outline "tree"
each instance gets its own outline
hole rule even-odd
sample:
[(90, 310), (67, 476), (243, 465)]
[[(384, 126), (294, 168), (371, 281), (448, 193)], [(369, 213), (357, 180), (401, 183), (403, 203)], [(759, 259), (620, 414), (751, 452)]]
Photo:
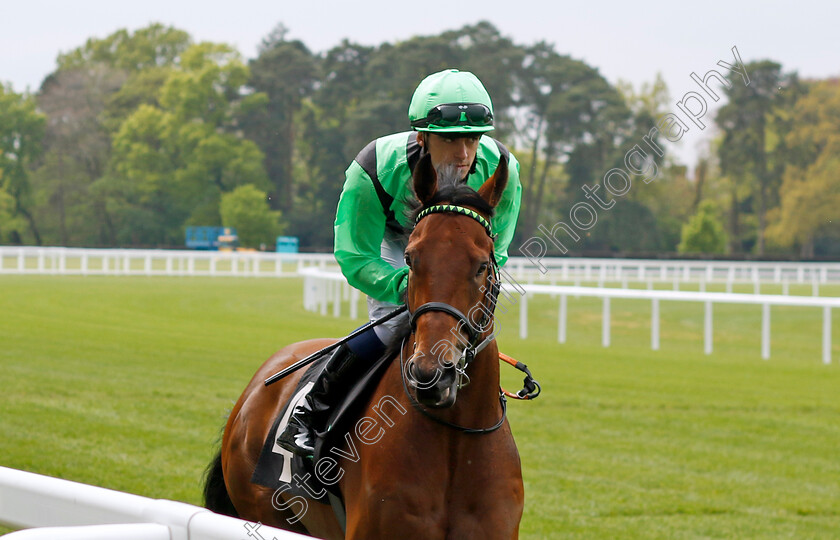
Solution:
[(296, 120), (298, 126), (293, 165), (294, 188), (295, 194), (293, 208), (284, 214), (290, 233), (299, 237), (301, 246), (325, 249), (333, 243), (332, 223), (335, 217), (335, 208), (341, 188), (345, 169), (361, 148), (347, 133), (351, 128), (350, 114), (364, 98), (367, 81), (365, 73), (373, 48), (354, 44), (344, 40), (337, 46), (329, 50), (320, 61), (321, 79), (317, 89), (308, 99), (304, 100)]
[(726, 238), (723, 226), (718, 217), (718, 207), (712, 201), (705, 201), (700, 204), (697, 212), (682, 228), (681, 242), (678, 247), (679, 253), (722, 254), (726, 247)]
[(160, 107), (144, 104), (123, 122), (113, 141), (113, 152), (109, 172), (98, 187), (109, 196), (110, 206), (118, 210), (120, 241), (159, 245), (180, 242), (183, 224), (205, 225), (219, 222), (219, 200), (221, 195), (245, 183), (267, 188), (262, 154), (254, 142), (241, 138), (239, 119), (248, 109), (264, 99), (260, 94), (243, 94), (241, 90), (248, 78), (248, 69), (234, 50), (226, 45), (203, 43), (189, 48), (181, 57), (181, 65), (173, 69), (161, 89), (159, 97)]
[[(30, 96), (13, 92), (11, 86), (0, 85), (0, 187), (13, 201), (12, 217), (20, 216), (24, 219), (36, 244), (41, 245), (42, 241), (34, 216), (31, 184), (29, 180), (29, 167), (41, 152), (46, 120), (43, 114), (36, 111), (35, 100)], [(6, 221), (13, 226), (4, 234), (12, 243), (22, 243), (24, 232), (19, 223)]]
[(37, 215), (48, 241), (65, 245), (83, 245), (88, 244), (113, 245), (114, 234), (103, 198), (95, 195), (89, 188), (103, 175), (110, 156), (111, 139), (101, 120), (109, 99), (125, 81), (125, 72), (103, 65), (60, 70), (45, 79), (37, 98), (39, 109), (48, 116), (44, 141), (44, 154), (32, 176), (32, 184), (40, 202)]
[(103, 39), (91, 38), (82, 46), (58, 57), (58, 69), (44, 80), (37, 96), (39, 109), (45, 113), (48, 119), (44, 144), (44, 154), (32, 175), (33, 193), (38, 202), (36, 216), (48, 241), (65, 245), (115, 245), (119, 236), (109, 207), (114, 201), (106, 198), (108, 181), (103, 179), (111, 159), (111, 140), (125, 120), (143, 103), (159, 107), (158, 95), (173, 66), (177, 65), (191, 42), (186, 32), (156, 24), (133, 32), (120, 30)]
[[(21, 226), (16, 221), (14, 215), (14, 199), (0, 186), (0, 242), (7, 236), (6, 231), (16, 230)], [(0, 182), (2, 179), (0, 176)]]
[[(518, 228), (520, 236), (533, 234), (538, 222), (546, 218), (552, 223), (557, 220), (559, 205), (543, 216), (545, 193), (564, 191), (565, 198), (564, 205), (568, 207), (584, 198), (583, 184), (598, 184), (602, 176), (616, 163), (623, 165), (623, 149), (629, 142), (634, 127), (633, 116), (620, 93), (601, 76), (596, 69), (580, 61), (557, 54), (551, 44), (539, 43), (526, 49), (521, 64), (514, 69), (521, 113), (526, 123), (518, 130), (525, 135), (530, 154), (528, 171), (523, 170), (523, 196), (521, 224)], [(564, 175), (566, 179), (565, 190), (556, 181)], [(593, 248), (597, 244), (590, 239), (587, 243)], [(598, 233), (603, 234), (604, 228), (600, 227)]]
[(52, 77), (60, 76), (63, 72), (101, 72), (105, 70), (122, 74), (122, 80), (119, 86), (112, 88), (109, 95), (90, 97), (104, 100), (105, 106), (100, 120), (110, 134), (116, 133), (122, 121), (142, 104), (159, 105), (159, 94), (173, 67), (180, 64), (183, 55), (192, 43), (190, 36), (184, 31), (154, 23), (132, 33), (125, 29), (119, 30), (103, 39), (91, 38), (82, 46), (58, 57), (58, 70), (45, 81), (44, 87)]
[(293, 159), (298, 138), (299, 116), (303, 101), (312, 93), (319, 76), (317, 58), (299, 41), (286, 41), (286, 28), (281, 24), (262, 41), (257, 58), (249, 62), (251, 73), (249, 85), (267, 97), (267, 105), (244, 118), (244, 127), (249, 138), (257, 143), (265, 156), (265, 167), (272, 185), (271, 196), (272, 206), (288, 213), (293, 207), (295, 195), (295, 182), (293, 176)]
[(131, 33), (125, 29), (120, 29), (103, 39), (89, 38), (83, 47), (79, 47), (68, 53), (59, 55), (58, 60), (59, 70), (82, 68), (100, 64), (130, 72), (137, 72), (150, 68), (176, 64), (180, 55), (184, 53), (191, 44), (191, 40), (187, 32), (157, 23), (153, 23), (147, 27)]
[(812, 257), (814, 253), (814, 242), (819, 234), (832, 234), (836, 237), (840, 231), (840, 211), (840, 132), (840, 80), (829, 80), (816, 83), (809, 92), (798, 100), (791, 114), (792, 128), (785, 140), (791, 151), (791, 159), (785, 171), (780, 192), (781, 206), (769, 216), (772, 223), (768, 230), (768, 237), (782, 246), (799, 245), (802, 257)]
[(745, 84), (740, 75), (728, 74), (730, 86), (724, 90), (730, 101), (718, 111), (716, 122), (725, 135), (719, 149), (720, 165), (723, 175), (731, 181), (730, 222), (730, 251), (739, 253), (743, 248), (740, 228), (741, 186), (745, 185), (754, 201), (754, 210), (758, 220), (756, 249), (759, 256), (765, 253), (766, 212), (778, 201), (778, 187), (781, 181), (781, 167), (774, 167), (768, 164), (772, 161), (781, 162), (773, 155), (782, 152), (784, 148), (773, 148), (768, 152), (767, 136), (769, 127), (775, 123), (779, 111), (790, 105), (800, 92), (798, 80), (796, 74), (783, 74), (780, 64), (768, 60), (746, 64), (745, 68), (749, 76), (749, 84)]
[(267, 202), (267, 194), (250, 184), (245, 184), (222, 196), (220, 206), (221, 217), (223, 226), (236, 228), (240, 243), (245, 246), (254, 248), (267, 245), (273, 245), (276, 238), (281, 232), (282, 228), (280, 224), (280, 212), (271, 210)]
[(666, 108), (670, 101), (667, 85), (659, 71), (652, 83), (642, 83), (640, 88), (637, 92), (629, 81), (619, 80), (616, 86), (630, 109), (635, 115), (645, 114), (658, 121), (660, 116), (666, 112)]
[[(614, 198), (614, 206), (599, 217), (598, 225), (585, 240), (585, 245), (599, 249), (608, 249), (613, 252), (649, 253), (664, 250), (674, 250), (679, 242), (681, 226), (691, 214), (689, 193), (690, 187), (686, 167), (673, 161), (660, 141), (661, 135), (652, 129), (667, 112), (670, 100), (667, 85), (658, 73), (652, 83), (643, 82), (637, 92), (630, 83), (619, 81), (617, 88), (629, 113), (622, 119), (622, 109), (615, 107), (614, 129), (618, 136), (613, 139), (615, 147), (607, 153), (607, 160), (591, 183), (603, 185), (603, 177), (606, 171), (617, 168), (630, 173), (631, 182), (625, 194)], [(643, 177), (628, 169), (625, 156), (634, 151), (644, 162), (634, 162), (634, 166), (645, 172)], [(577, 190), (578, 201), (583, 190)], [(644, 152), (647, 157), (643, 158), (637, 152)], [(653, 149), (660, 148), (663, 155)]]

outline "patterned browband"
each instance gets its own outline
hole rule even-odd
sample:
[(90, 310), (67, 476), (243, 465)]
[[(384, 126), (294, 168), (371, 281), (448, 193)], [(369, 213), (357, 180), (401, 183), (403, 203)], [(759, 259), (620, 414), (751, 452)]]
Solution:
[(476, 212), (468, 208), (455, 205), (450, 205), (444, 204), (442, 205), (435, 205), (421, 211), (416, 217), (415, 224), (419, 222), (422, 218), (434, 213), (455, 213), (464, 215), (472, 218), (482, 225), (489, 237), (494, 241), (497, 236), (493, 234), (490, 222)]

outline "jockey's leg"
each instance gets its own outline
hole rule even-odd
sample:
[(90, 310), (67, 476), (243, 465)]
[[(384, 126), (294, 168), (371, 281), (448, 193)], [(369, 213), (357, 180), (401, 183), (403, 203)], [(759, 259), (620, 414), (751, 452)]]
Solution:
[[(333, 352), (316, 378), (313, 386), (293, 412), (286, 427), (277, 439), (277, 444), (285, 449), (302, 456), (314, 457), (315, 433), (325, 431), (330, 412), (353, 385), (386, 350), (405, 334), (409, 326), (407, 312), (381, 325), (374, 327), (339, 347)], [(384, 344), (376, 330), (395, 320), (401, 321), (397, 324), (381, 333), (388, 342)]]
[[(302, 456), (314, 457), (315, 433), (325, 431), (330, 412), (358, 379), (366, 372), (368, 368), (388, 350), (397, 346), (400, 339), (409, 332), (409, 316), (407, 312), (368, 330), (334, 351), (317, 377), (312, 388), (293, 412), (284, 431), (277, 437), (277, 444), (285, 449)], [(404, 266), (404, 245), (385, 240), (382, 245), (382, 258), (395, 267)], [(368, 298), (368, 308), (370, 321), (377, 320), (398, 307), (397, 305)]]

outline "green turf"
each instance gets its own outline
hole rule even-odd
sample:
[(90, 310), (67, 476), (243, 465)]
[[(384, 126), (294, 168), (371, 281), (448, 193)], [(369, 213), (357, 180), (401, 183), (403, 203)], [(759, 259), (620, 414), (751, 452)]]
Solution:
[[(816, 308), (772, 308), (772, 359), (760, 359), (760, 306), (715, 306), (714, 355), (703, 355), (703, 307), (698, 304), (661, 302), (661, 351), (649, 350), (650, 302), (612, 301), (612, 348), (601, 348), (600, 300), (569, 298), (568, 344), (557, 345), (557, 300), (544, 297), (529, 300), (529, 339), (518, 340), (518, 308), (503, 302), (499, 338), (502, 349), (527, 363), (544, 387), (544, 395), (533, 403), (512, 403), (508, 410), (521, 455), (526, 485), (526, 506), (521, 538), (840, 538), (840, 313), (834, 312), (833, 365), (821, 364), (821, 310)], [(300, 279), (0, 276), (0, 277), (0, 464), (143, 495), (200, 504), (200, 477), (212, 453), (227, 412), (258, 365), (282, 344), (312, 337), (339, 336), (357, 326), (357, 321), (303, 312)], [(504, 383), (513, 389), (522, 379), (507, 369)], [(840, 294), (838, 288), (821, 287), (821, 295)]]

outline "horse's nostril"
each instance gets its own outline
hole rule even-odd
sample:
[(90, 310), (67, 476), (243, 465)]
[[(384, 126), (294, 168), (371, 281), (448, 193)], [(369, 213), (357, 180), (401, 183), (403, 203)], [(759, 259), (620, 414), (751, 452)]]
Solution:
[(427, 385), (430, 379), (422, 378), (419, 367), (412, 361), (410, 361), (408, 367), (408, 372), (411, 382), (418, 386), (422, 386)]
[(416, 382), (419, 381), (418, 374), (417, 376), (416, 369), (416, 364), (412, 361), (413, 362), (409, 362), (409, 374), (412, 380)]
[(407, 364), (405, 374), (410, 384), (417, 389), (426, 390), (433, 388), (438, 384), (444, 374), (440, 369), (426, 370), (421, 366), (413, 362), (409, 361)]

